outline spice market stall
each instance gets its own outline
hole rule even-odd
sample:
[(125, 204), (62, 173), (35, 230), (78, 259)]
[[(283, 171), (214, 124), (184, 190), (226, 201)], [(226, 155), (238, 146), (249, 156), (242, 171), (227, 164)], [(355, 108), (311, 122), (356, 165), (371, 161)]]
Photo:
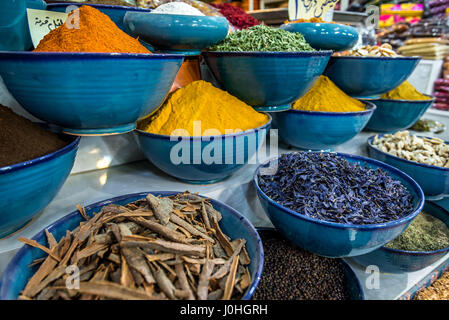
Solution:
[[(228, 4), (207, 5), (195, 0), (158, 3), (145, 11), (101, 0), (63, 12), (69, 3), (49, 5), (41, 14), (62, 14), (60, 23), (35, 43), (35, 28), (24, 29), (23, 43), (10, 43), (0, 54), (0, 74), (7, 89), (21, 107), (35, 117), (34, 123), (3, 105), (0, 109), (0, 299), (60, 299), (227, 300), (231, 299), (288, 300), (415, 299), (447, 299), (447, 270), (449, 266), (449, 205), (444, 198), (449, 194), (449, 149), (447, 133), (407, 131), (427, 110), (435, 99), (418, 91), (407, 80), (421, 58), (417, 56), (401, 56), (390, 45), (354, 47), (357, 30), (346, 28), (346, 35), (338, 36), (341, 24), (303, 19), (288, 21), (280, 29), (262, 24)], [(133, 136), (126, 141), (149, 160), (100, 166), (92, 170), (69, 174), (75, 163), (101, 152), (95, 144), (77, 152), (79, 144), (102, 136)], [(68, 289), (63, 285), (68, 265), (80, 269), (80, 288)], [(22, 11), (8, 10), (11, 20), (40, 12), (26, 11), (28, 1), (22, 0)], [(305, 34), (311, 24), (313, 31), (335, 30), (327, 35)], [(443, 275), (431, 285), (435, 273)], [(372, 284), (373, 271), (379, 280)]]

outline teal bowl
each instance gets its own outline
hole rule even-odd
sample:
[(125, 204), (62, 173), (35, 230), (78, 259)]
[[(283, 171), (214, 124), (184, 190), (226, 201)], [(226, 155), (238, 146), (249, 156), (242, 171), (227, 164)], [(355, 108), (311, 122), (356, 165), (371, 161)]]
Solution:
[[(223, 203), (208, 197), (203, 197), (208, 199), (215, 209), (222, 213), (222, 219), (219, 224), (224, 233), (232, 239), (242, 238), (246, 240), (246, 248), (251, 261), (248, 269), (250, 273), (252, 282), (243, 295), (242, 300), (249, 300), (255, 291), (260, 280), (263, 268), (264, 255), (261, 240), (256, 230), (250, 222), (241, 214), (232, 208)], [(46, 256), (46, 254), (39, 249), (25, 245), (18, 251), (9, 264), (1, 277), (0, 300), (13, 300), (17, 299), (20, 293), (25, 287), (31, 277), (37, 270), (39, 266), (28, 267), (35, 260)], [(65, 235), (67, 230), (75, 230), (84, 219), (77, 210), (65, 216), (46, 228), (55, 238), (58, 242)], [(103, 206), (110, 204), (125, 205), (131, 202), (144, 198), (149, 192), (144, 193), (129, 194), (99, 202), (85, 207), (86, 214), (91, 217), (95, 213), (100, 211)], [(44, 246), (48, 246), (47, 238), (43, 229), (42, 231), (32, 238)], [(170, 196), (175, 195), (179, 192), (155, 191), (150, 193), (156, 196)]]
[(316, 52), (204, 52), (203, 54), (208, 66), (217, 80), (224, 89), (241, 100), (252, 106), (259, 111), (281, 111), (290, 109), (292, 103), (304, 95), (314, 84), (324, 70), (330, 58), (332, 51), (318, 51)]
[(382, 132), (391, 132), (403, 130), (408, 128), (418, 121), (421, 117), (433, 103), (435, 99), (429, 95), (429, 100), (395, 100), (383, 99), (369, 100), (377, 106), (377, 107), (365, 128), (371, 131)]
[(265, 140), (266, 135), (271, 125), (271, 118), (266, 124), (258, 128), (237, 133), (216, 136), (196, 137), (182, 137), (154, 134), (139, 130), (135, 130), (135, 136), (138, 144), (141, 150), (150, 162), (167, 174), (188, 183), (195, 184), (208, 184), (220, 181), (228, 177), (248, 163), (249, 159), (254, 156)]
[[(404, 172), (414, 179), (419, 184), (428, 200), (439, 200), (449, 193), (449, 168), (438, 167), (436, 166), (424, 164), (400, 158), (380, 150), (372, 145), (375, 136), (373, 136), (368, 139), (368, 152), (370, 157), (386, 163)], [(383, 134), (378, 134), (379, 138), (383, 136)], [(449, 142), (445, 141), (447, 145)]]
[(14, 97), (26, 110), (37, 118), (49, 123), (62, 127), (66, 133), (81, 135), (96, 135), (124, 133), (135, 129), (137, 119), (150, 113), (160, 106), (168, 94), (184, 57), (179, 55), (99, 53), (19, 52), (0, 52), (0, 73), (8, 89)]
[[(398, 273), (407, 272), (413, 272), (425, 268), (429, 266), (443, 257), (449, 252), (449, 247), (438, 250), (430, 251), (408, 251), (382, 247), (368, 254), (351, 258), (356, 262), (364, 266), (375, 265), (379, 267), (380, 272)], [(443, 221), (449, 229), (449, 212), (441, 207), (431, 202), (426, 201), (423, 211)]]
[(401, 219), (379, 224), (358, 225), (352, 224), (344, 224), (325, 221), (309, 217), (299, 212), (294, 211), (277, 203), (266, 195), (260, 188), (258, 184), (258, 176), (263, 168), (267, 170), (276, 166), (277, 158), (263, 164), (256, 170), (253, 181), (262, 207), (275, 227), (287, 239), (298, 246), (321, 256), (337, 258), (357, 256), (369, 253), (381, 247), (401, 234), (422, 209), (424, 202), (424, 195), (419, 185), (409, 176), (395, 168), (379, 161), (355, 155), (335, 153), (349, 162), (375, 169), (383, 169), (394, 179), (400, 181), (409, 191), (413, 198), (413, 208), (408, 215)]
[(355, 112), (323, 112), (307, 111), (291, 109), (287, 111), (272, 113), (273, 121), (273, 126), (277, 128), (280, 136), (286, 143), (299, 149), (316, 151), (333, 149), (339, 145), (348, 141), (360, 133), (368, 122), (375, 111), (376, 107), (373, 103), (365, 101), (366, 105), (366, 110)]
[(229, 25), (227, 19), (223, 17), (209, 16), (198, 16), (163, 14), (157, 13), (127, 12), (124, 19), (125, 30), (134, 37), (138, 37), (154, 46), (157, 49), (164, 52), (181, 53), (187, 55), (197, 55), (201, 54), (201, 50), (216, 44), (225, 38), (229, 30)]
[(37, 158), (9, 166), (4, 167), (0, 167), (0, 238), (4, 237), (14, 232), (27, 224), (30, 220), (44, 209), (53, 199), (59, 191), (69, 175), (74, 164), (80, 138), (69, 138), (71, 142), (63, 148), (50, 154)]
[(358, 42), (358, 33), (356, 28), (342, 24), (330, 23), (287, 23), (289, 24), (284, 24), (279, 28), (292, 32), (296, 32), (302, 34), (307, 42), (315, 49), (320, 50), (324, 50), (343, 51), (351, 48)]
[(328, 65), (325, 71), (325, 75), (329, 77), (337, 86), (347, 94), (351, 96), (362, 98), (379, 95), (390, 91), (396, 88), (408, 78), (415, 69), (422, 57), (368, 57), (346, 56), (340, 57), (331, 57)]
[(91, 4), (69, 3), (51, 3), (47, 5), (47, 10), (51, 11), (62, 12), (67, 12), (67, 7), (72, 6), (76, 6), (87, 5), (93, 7), (97, 9), (108, 16), (120, 29), (125, 31), (125, 27), (123, 22), (126, 12), (137, 12), (146, 13), (151, 12), (151, 9), (147, 9), (143, 8), (135, 7), (120, 6), (99, 4)]

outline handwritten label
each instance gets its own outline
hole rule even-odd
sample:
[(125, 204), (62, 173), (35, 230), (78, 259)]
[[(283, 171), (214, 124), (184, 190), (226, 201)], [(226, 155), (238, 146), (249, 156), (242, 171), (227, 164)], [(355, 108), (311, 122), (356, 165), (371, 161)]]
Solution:
[(334, 7), (339, 0), (289, 0), (288, 8), (289, 20), (305, 19), (318, 18), (323, 18), (324, 14)]
[(27, 9), (28, 20), (30, 31), (30, 33), (34, 47), (36, 47), (43, 38), (52, 30), (64, 24), (68, 16), (68, 13), (55, 12), (42, 10)]

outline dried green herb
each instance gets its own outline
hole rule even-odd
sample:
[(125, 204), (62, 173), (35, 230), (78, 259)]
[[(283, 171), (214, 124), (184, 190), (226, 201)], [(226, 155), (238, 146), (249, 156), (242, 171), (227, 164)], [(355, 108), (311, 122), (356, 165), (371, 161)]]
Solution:
[(302, 34), (291, 32), (277, 28), (271, 27), (262, 24), (253, 27), (235, 32), (228, 36), (221, 42), (209, 49), (212, 51), (222, 51), (245, 52), (255, 52), (259, 51), (268, 52), (290, 52), (315, 51), (305, 40)]
[(438, 219), (424, 212), (421, 212), (401, 235), (385, 246), (394, 249), (410, 251), (433, 251), (449, 247), (449, 230), (445, 223)]

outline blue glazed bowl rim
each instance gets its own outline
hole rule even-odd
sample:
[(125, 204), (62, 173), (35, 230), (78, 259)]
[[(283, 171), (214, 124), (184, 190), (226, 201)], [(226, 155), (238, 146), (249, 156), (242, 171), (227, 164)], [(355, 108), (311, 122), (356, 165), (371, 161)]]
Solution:
[(232, 51), (205, 51), (201, 54), (208, 56), (225, 57), (231, 56), (229, 57), (254, 57), (277, 58), (300, 58), (316, 56), (330, 57), (333, 52), (332, 50), (319, 50), (315, 51), (305, 51), (289, 52), (257, 51), (248, 51), (244, 52)]
[[(188, 15), (174, 14), (158, 12), (152, 12), (151, 11), (151, 16), (161, 16), (168, 17), (172, 18), (172, 20), (180, 19), (185, 20), (196, 20), (200, 18), (213, 21), (215, 20), (219, 20), (225, 21), (229, 24), (227, 19), (223, 16), (209, 16), (205, 15), (201, 16), (197, 15)], [(129, 12), (129, 14), (127, 13), (128, 16), (132, 16), (137, 15), (144, 14), (147, 12)], [(146, 15), (149, 17), (150, 15)]]
[(421, 104), (430, 103), (434, 102), (436, 99), (436, 97), (427, 94), (423, 94), (427, 97), (429, 97), (432, 99), (422, 100), (414, 100), (396, 99), (381, 99), (383, 98), (368, 100), (369, 101), (374, 102), (378, 101), (385, 102), (389, 102), (408, 103)]
[[(446, 247), (441, 249), (430, 251), (410, 251), (390, 248), (383, 246), (379, 250), (384, 250), (395, 254), (413, 256), (429, 256), (438, 254), (449, 251), (449, 246)], [(435, 209), (443, 211), (445, 214), (449, 215), (449, 211), (438, 205), (430, 201), (426, 201), (426, 205), (429, 205), (435, 207)], [(426, 213), (430, 215), (432, 214), (428, 213)]]
[(367, 106), (368, 107), (364, 110), (360, 111), (346, 112), (335, 112), (313, 111), (303, 110), (293, 109), (293, 108), (286, 111), (287, 112), (297, 113), (302, 114), (318, 116), (328, 116), (332, 117), (345, 116), (362, 116), (373, 113), (377, 108), (377, 107), (374, 103), (367, 101), (363, 101)]
[[(212, 204), (216, 203), (227, 210), (232, 215), (241, 221), (245, 226), (248, 232), (245, 236), (254, 238), (259, 251), (259, 258), (260, 262), (257, 267), (255, 276), (252, 280), (250, 287), (246, 291), (247, 293), (242, 298), (242, 300), (249, 300), (254, 293), (260, 281), (263, 269), (264, 261), (264, 254), (262, 242), (256, 229), (246, 217), (233, 208), (222, 202), (199, 194), (199, 196), (210, 200)], [(102, 207), (108, 204), (124, 200), (129, 198), (140, 197), (144, 198), (149, 194), (165, 196), (169, 196), (179, 194), (179, 191), (151, 191), (147, 192), (143, 192), (123, 195), (96, 202), (85, 207), (86, 211), (96, 207)], [(0, 279), (0, 283), (4, 285), (6, 279), (10, 278), (10, 273), (15, 269), (18, 262), (23, 256), (26, 251), (30, 249), (27, 245), (23, 245), (14, 256), (9, 263)], [(78, 210), (76, 210), (62, 217), (49, 225), (31, 238), (36, 241), (40, 238), (45, 237), (45, 230), (51, 231), (67, 220), (71, 219), (80, 214)], [(0, 287), (0, 294), (2, 291), (3, 287)]]
[(144, 12), (150, 12), (152, 9), (143, 8), (130, 6), (131, 7), (125, 6), (116, 5), (98, 4), (83, 3), (77, 2), (68, 2), (64, 3), (62, 2), (59, 2), (55, 3), (50, 3), (46, 5), (48, 9), (60, 7), (67, 7), (71, 5), (74, 5), (79, 7), (85, 5), (97, 8), (107, 9), (118, 10), (122, 11), (123, 10), (129, 11)]
[[(335, 258), (336, 260), (340, 260), (341, 262), (348, 271), (350, 271), (352, 277), (354, 278), (355, 282), (356, 285), (360, 293), (361, 300), (365, 300), (365, 295), (359, 279), (356, 275), (354, 271), (350, 265), (342, 258)], [(273, 227), (256, 227), (256, 230), (259, 231), (273, 231), (273, 232), (277, 231), (277, 229)]]
[(202, 141), (203, 139), (207, 141), (211, 139), (219, 139), (217, 138), (225, 139), (233, 137), (243, 136), (266, 129), (270, 127), (272, 122), (272, 116), (267, 113), (262, 113), (267, 115), (269, 118), (268, 122), (258, 127), (253, 129), (249, 129), (244, 131), (235, 133), (219, 135), (211, 136), (178, 136), (164, 135), (152, 133), (147, 132), (139, 129), (135, 129), (134, 131), (141, 135), (164, 140), (169, 140), (173, 137), (192, 140), (194, 141), (198, 140)]
[(361, 60), (359, 61), (366, 60), (377, 60), (381, 61), (394, 60), (410, 60), (419, 61), (423, 58), (419, 56), (409, 56), (387, 57), (382, 57), (362, 56), (331, 56), (331, 59), (340, 59), (338, 60), (346, 59)]
[(31, 167), (54, 159), (72, 151), (73, 150), (78, 147), (81, 137), (77, 136), (72, 142), (68, 144), (64, 147), (56, 151), (46, 155), (36, 158), (15, 164), (8, 166), (0, 167), (0, 176), (3, 174), (8, 174), (15, 171), (22, 169)]
[[(371, 148), (389, 157), (397, 161), (399, 161), (412, 165), (423, 167), (423, 168), (434, 169), (440, 170), (445, 172), (449, 172), (449, 168), (440, 167), (432, 165), (425, 164), (405, 159), (392, 155), (381, 150), (377, 148), (372, 145), (372, 141), (373, 141), (375, 136), (382, 137), (386, 134), (393, 134), (391, 133), (386, 133), (384, 134), (380, 134), (374, 135), (368, 138), (367, 143), (369, 148)], [(416, 135), (417, 137), (421, 138), (425, 138), (432, 139), (429, 137), (417, 135)], [(445, 144), (449, 144), (449, 142), (448, 141), (444, 141)]]
[(61, 59), (64, 58), (70, 61), (75, 59), (84, 60), (87, 58), (93, 59), (97, 59), (101, 58), (106, 59), (137, 59), (148, 60), (183, 59), (185, 55), (179, 54), (165, 54), (157, 53), (159, 54), (151, 53), (148, 54), (144, 53), (103, 53), (81, 52), (43, 52), (21, 51), (0, 51), (0, 59), (4, 58), (8, 59), (20, 59), (27, 58), (45, 60), (49, 60), (53, 58), (57, 58)]
[(413, 180), (410, 176), (394, 167), (380, 161), (373, 159), (361, 156), (337, 152), (320, 152), (323, 153), (331, 153), (346, 159), (352, 159), (358, 161), (362, 161), (376, 166), (388, 172), (389, 171), (402, 178), (408, 182), (414, 190), (418, 198), (418, 207), (413, 211), (411, 213), (400, 219), (391, 221), (384, 223), (370, 224), (362, 225), (350, 224), (336, 223), (309, 217), (279, 204), (266, 195), (261, 189), (258, 184), (258, 178), (260, 169), (264, 166), (271, 162), (279, 159), (281, 157), (277, 157), (269, 159), (259, 165), (256, 170), (253, 177), (253, 182), (259, 195), (260, 195), (272, 205), (278, 209), (296, 218), (317, 224), (339, 229), (350, 229), (367, 230), (386, 229), (391, 228), (409, 221), (416, 217), (421, 212), (424, 205), (425, 198), (422, 190), (415, 180)]

